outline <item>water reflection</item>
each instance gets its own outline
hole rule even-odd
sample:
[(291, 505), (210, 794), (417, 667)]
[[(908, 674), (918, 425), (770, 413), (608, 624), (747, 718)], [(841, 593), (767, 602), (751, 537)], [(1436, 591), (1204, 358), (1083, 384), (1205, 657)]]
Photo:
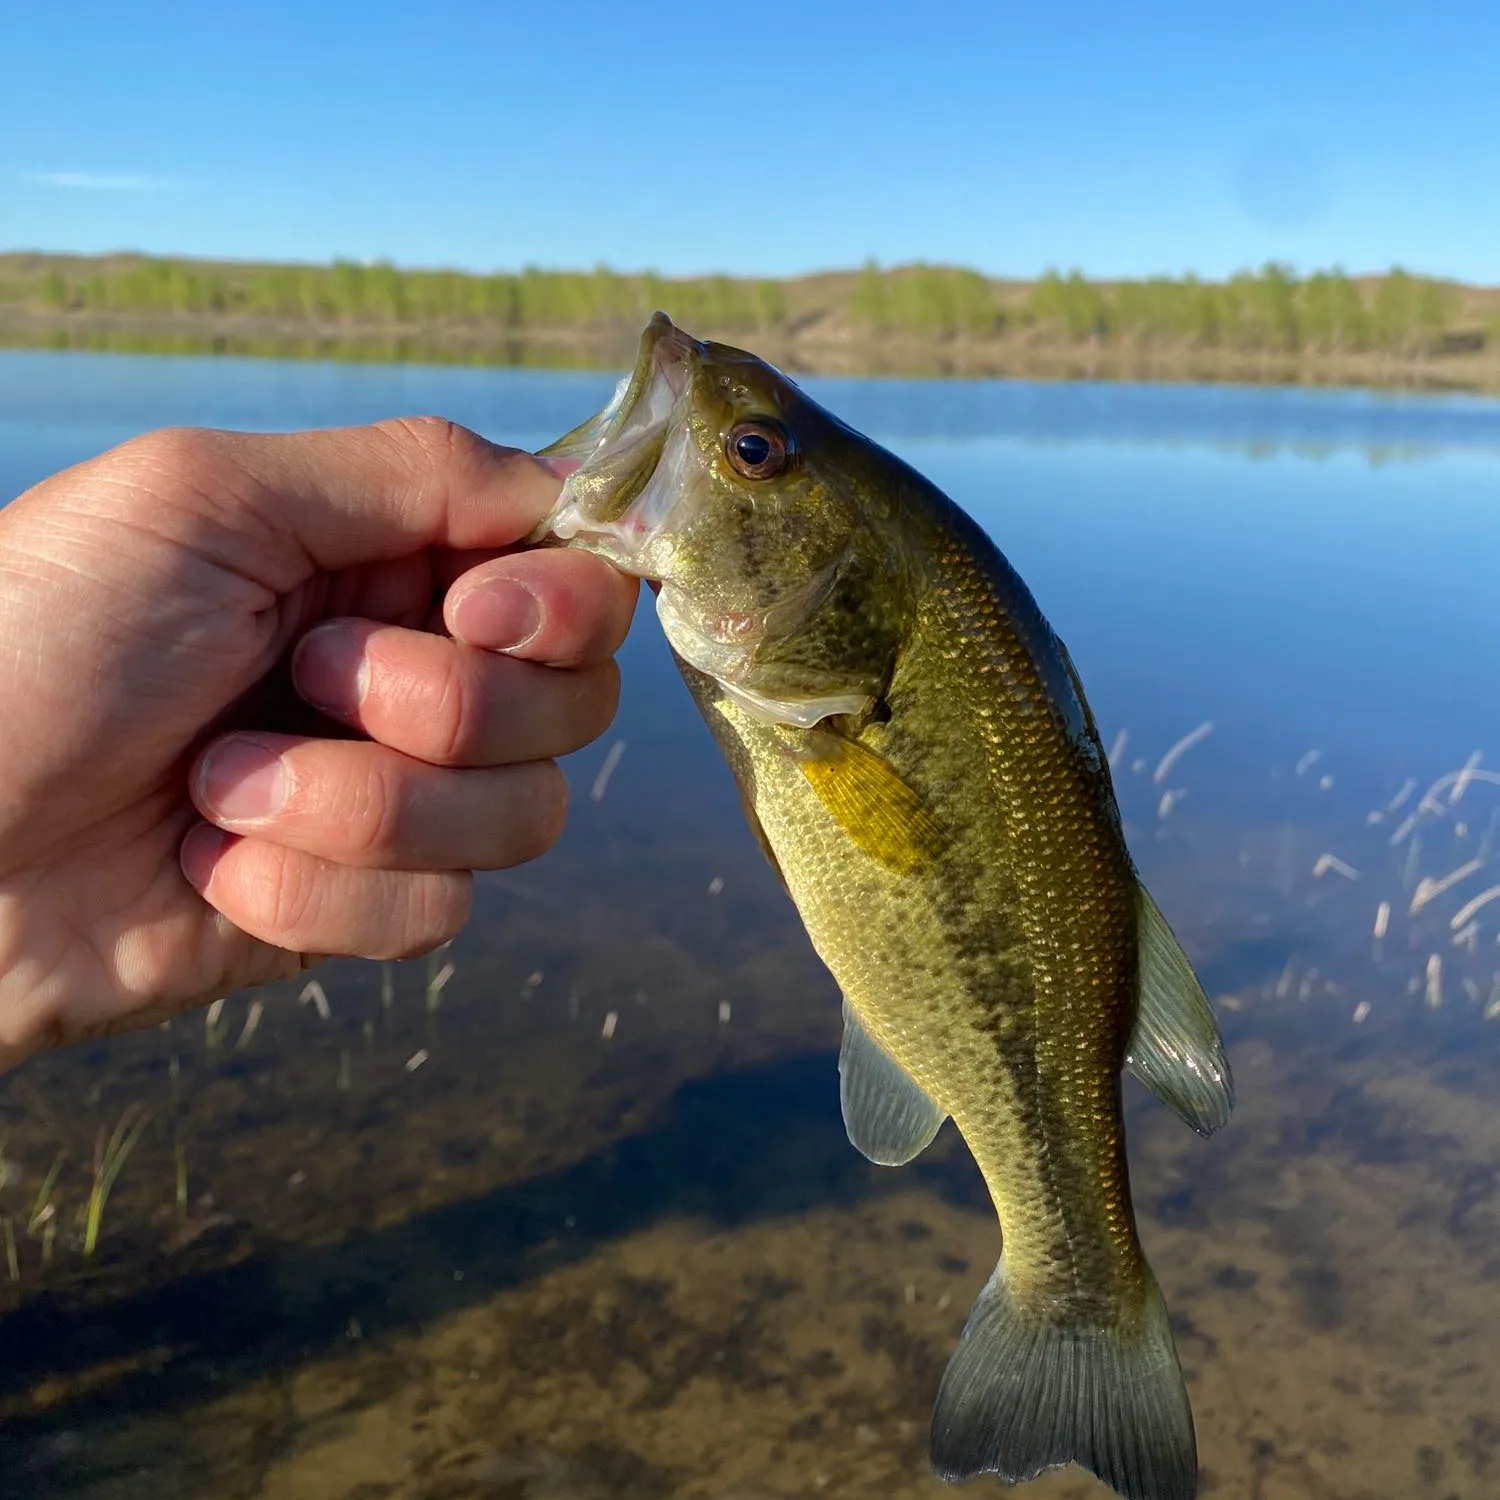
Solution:
[[(626, 699), (614, 730), (570, 765), (575, 814), (561, 848), (541, 864), (485, 881), (474, 926), (435, 965), (329, 966), (326, 1018), (291, 985), (230, 1000), (210, 1035), (201, 1016), (32, 1064), (0, 1085), (0, 1204), (16, 1254), (0, 1275), (0, 1460), (15, 1496), (792, 1496), (945, 1493), (925, 1472), (925, 1428), (941, 1367), (998, 1246), (981, 1187), (951, 1129), (910, 1169), (871, 1168), (844, 1140), (834, 1088), (837, 998), (740, 820), (735, 797), (647, 616), (626, 648)], [(1493, 683), (1496, 408), (1477, 402), (1230, 392), (828, 382), (828, 399), (934, 474), (992, 527), (1071, 644), (1115, 753), (1132, 848), (1222, 1008), (1242, 1101), (1229, 1129), (1205, 1144), (1132, 1088), (1129, 1123), (1142, 1236), (1168, 1296), (1197, 1414), (1207, 1496), (1485, 1495), (1500, 1475), (1496, 1334), (1500, 899), (1473, 905), (1494, 884), (1500, 791), (1470, 752), (1496, 743)], [(5, 489), (140, 427), (187, 419), (272, 427), (440, 409), (510, 440), (536, 442), (571, 423), (609, 383), (595, 376), (213, 365), (0, 358)], [(109, 1196), (97, 1256), (85, 1262), (80, 1235), (98, 1137), (134, 1105), (153, 1117)], [(1102, 1494), (1080, 1475), (1039, 1482), (1037, 1496)], [(1372, 465), (1373, 443), (1414, 449), (1412, 463)], [(1170, 748), (1206, 721), (1213, 727), (1163, 766)]]

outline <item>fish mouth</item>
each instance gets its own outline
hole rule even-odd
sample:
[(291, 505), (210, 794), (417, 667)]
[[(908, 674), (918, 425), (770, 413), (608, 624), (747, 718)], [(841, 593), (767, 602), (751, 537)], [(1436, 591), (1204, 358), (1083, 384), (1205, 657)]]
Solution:
[(552, 536), (602, 554), (622, 569), (648, 577), (660, 577), (642, 555), (648, 543), (661, 534), (683, 494), (689, 456), (689, 425), (686, 419), (695, 367), (704, 347), (658, 311), (643, 330), (634, 369), (622, 379), (608, 404), (596, 415), (540, 452), (545, 456), (579, 459), (579, 467), (566, 479), (556, 504), (529, 539), (535, 542)]

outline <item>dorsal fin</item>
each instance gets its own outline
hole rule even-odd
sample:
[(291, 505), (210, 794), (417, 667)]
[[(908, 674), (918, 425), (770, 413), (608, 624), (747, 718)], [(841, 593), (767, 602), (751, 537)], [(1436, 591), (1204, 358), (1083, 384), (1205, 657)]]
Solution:
[(1181, 947), (1149, 893), (1137, 883), (1138, 928), (1139, 1005), (1136, 1025), (1127, 1052), (1127, 1066), (1158, 1098), (1202, 1135), (1208, 1135), (1226, 1123), (1234, 1103), (1233, 1083), (1220, 1032), (1207, 997)]

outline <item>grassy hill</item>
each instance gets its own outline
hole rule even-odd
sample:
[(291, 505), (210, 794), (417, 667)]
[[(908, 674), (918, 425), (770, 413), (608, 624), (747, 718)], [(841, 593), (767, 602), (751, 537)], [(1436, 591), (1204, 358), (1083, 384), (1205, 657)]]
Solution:
[(1188, 277), (1104, 282), (1051, 272), (1034, 283), (994, 280), (964, 268), (918, 265), (833, 272), (789, 279), (677, 278), (596, 270), (481, 274), (343, 262), (326, 265), (209, 262), (125, 254), (97, 257), (13, 253), (0, 256), (0, 345), (485, 363), (613, 366), (628, 361), (641, 323), (659, 306), (694, 333), (744, 343), (795, 371), (1257, 380), (1500, 390), (1500, 288), (1480, 288), (1405, 273), (1351, 277), (1335, 270), (1302, 277), (1274, 264), (1215, 283)]

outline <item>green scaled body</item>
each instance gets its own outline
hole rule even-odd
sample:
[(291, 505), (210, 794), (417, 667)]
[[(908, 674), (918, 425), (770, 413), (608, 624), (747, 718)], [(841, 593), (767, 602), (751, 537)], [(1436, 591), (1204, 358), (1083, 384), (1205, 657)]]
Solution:
[(749, 818), (846, 1000), (840, 1091), (851, 1141), (873, 1161), (896, 1166), (917, 1155), (951, 1116), (983, 1173), (1000, 1220), (1004, 1253), (974, 1308), (938, 1393), (931, 1440), (934, 1466), (950, 1480), (990, 1471), (1014, 1483), (1075, 1460), (1130, 1500), (1191, 1500), (1197, 1488), (1193, 1423), (1160, 1292), (1139, 1247), (1130, 1199), (1119, 1090), (1126, 1065), (1204, 1135), (1228, 1118), (1233, 1092), (1214, 1018), (1186, 958), (1137, 878), (1124, 842), (1106, 760), (1073, 667), (1025, 586), (984, 533), (918, 473), (840, 423), (753, 355), (689, 339), (660, 317), (647, 330), (636, 370), (608, 409), (551, 450), (583, 460), (544, 529), (657, 583), (659, 615), (693, 696), (737, 778)]

